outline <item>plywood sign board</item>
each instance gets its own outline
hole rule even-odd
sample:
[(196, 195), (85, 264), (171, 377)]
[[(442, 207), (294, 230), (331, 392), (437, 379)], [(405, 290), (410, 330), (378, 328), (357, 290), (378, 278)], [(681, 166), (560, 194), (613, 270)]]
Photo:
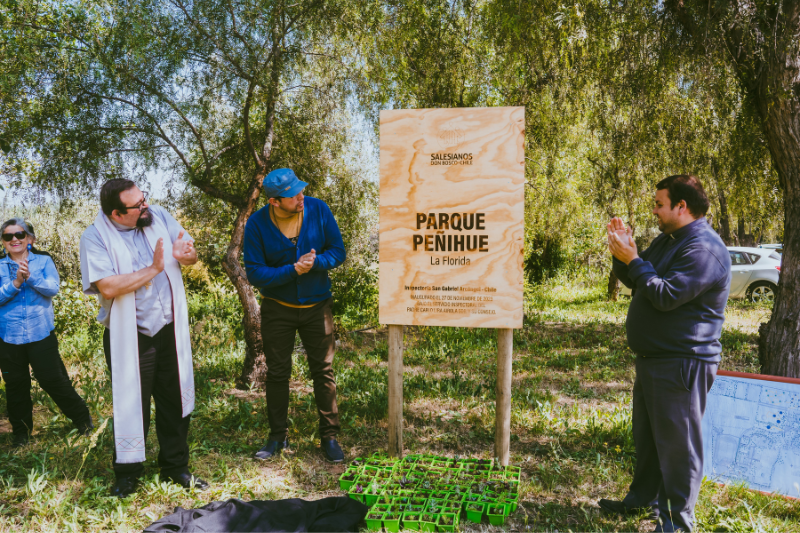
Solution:
[(765, 492), (778, 493), (797, 498), (800, 494), (798, 483), (800, 479), (800, 380), (734, 372), (719, 371), (707, 399), (707, 407), (702, 423), (704, 451), (704, 477), (723, 483), (746, 484), (749, 488)]
[(428, 325), (497, 328), (521, 328), (523, 316), (524, 175), (524, 107), (504, 107), (383, 111), (380, 116), (380, 323), (399, 325)]

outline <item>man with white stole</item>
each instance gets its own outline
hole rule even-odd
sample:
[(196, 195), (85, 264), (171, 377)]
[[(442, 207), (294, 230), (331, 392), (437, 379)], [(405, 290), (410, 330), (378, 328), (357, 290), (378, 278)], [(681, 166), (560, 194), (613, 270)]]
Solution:
[(163, 477), (186, 488), (207, 489), (207, 482), (191, 475), (188, 467), (189, 455), (187, 440), (190, 417), (194, 407), (194, 383), (186, 297), (181, 274), (181, 265), (192, 265), (198, 260), (193, 242), (180, 225), (165, 209), (147, 204), (147, 195), (128, 179), (111, 179), (104, 184), (100, 193), (101, 212), (83, 234), (80, 243), (81, 268), (84, 293), (98, 296), (101, 307), (97, 320), (105, 326), (103, 346), (112, 381), (114, 421), (114, 468), (116, 480), (111, 496), (126, 497), (137, 490), (145, 458), (145, 444), (150, 423), (150, 397), (154, 397), (156, 409), (156, 431), (159, 443), (158, 463)]

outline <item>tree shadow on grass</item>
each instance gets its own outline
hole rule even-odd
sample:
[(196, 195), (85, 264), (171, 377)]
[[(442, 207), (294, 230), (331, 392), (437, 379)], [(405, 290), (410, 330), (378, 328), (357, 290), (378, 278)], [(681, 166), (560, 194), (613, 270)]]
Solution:
[(601, 513), (599, 508), (592, 503), (565, 501), (548, 501), (544, 502), (526, 501), (521, 504), (516, 513), (510, 516), (505, 529), (519, 532), (560, 531), (570, 530), (575, 531), (607, 532), (626, 531), (653, 531), (656, 525), (647, 518), (645, 512), (640, 516), (634, 516), (625, 518)]

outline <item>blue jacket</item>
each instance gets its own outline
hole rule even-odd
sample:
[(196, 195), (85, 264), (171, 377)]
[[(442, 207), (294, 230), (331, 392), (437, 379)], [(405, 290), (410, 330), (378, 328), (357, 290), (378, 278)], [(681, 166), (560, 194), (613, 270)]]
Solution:
[[(271, 220), (268, 205), (253, 214), (246, 223), (244, 239), (244, 261), (249, 282), (260, 291), (263, 296), (291, 304), (300, 305), (315, 303), (331, 297), (330, 284), (327, 271), (342, 264), (346, 256), (343, 242), (339, 228), (328, 206), (321, 200), (306, 196), (304, 203), (304, 218), (296, 247), (284, 236)], [(313, 248), (316, 252), (316, 259), (311, 271), (303, 275), (298, 275), (293, 265)]]
[(712, 362), (720, 362), (721, 346), (720, 339), (731, 279), (731, 263), (729, 254), (723, 242), (710, 226), (705, 218), (701, 218), (668, 235), (661, 233), (647, 249), (627, 265), (614, 259), (613, 268), (616, 275), (626, 286), (634, 290), (626, 321), (626, 329), (629, 346), (640, 357), (690, 357)]
[(47, 338), (54, 329), (54, 313), (51, 299), (58, 293), (60, 281), (54, 262), (47, 254), (28, 253), (28, 262), (30, 277), (17, 289), (13, 284), (17, 274), (18, 265), (7, 255), (0, 260), (0, 337), (5, 343), (18, 345), (35, 342)]

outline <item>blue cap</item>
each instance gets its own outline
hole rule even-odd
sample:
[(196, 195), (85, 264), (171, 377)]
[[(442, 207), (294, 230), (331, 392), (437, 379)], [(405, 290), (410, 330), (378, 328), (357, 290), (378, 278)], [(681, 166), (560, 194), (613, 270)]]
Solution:
[(269, 198), (284, 197), (289, 198), (293, 197), (300, 193), (308, 184), (298, 179), (293, 170), (286, 168), (282, 168), (271, 171), (263, 180), (263, 187), (268, 199)]

